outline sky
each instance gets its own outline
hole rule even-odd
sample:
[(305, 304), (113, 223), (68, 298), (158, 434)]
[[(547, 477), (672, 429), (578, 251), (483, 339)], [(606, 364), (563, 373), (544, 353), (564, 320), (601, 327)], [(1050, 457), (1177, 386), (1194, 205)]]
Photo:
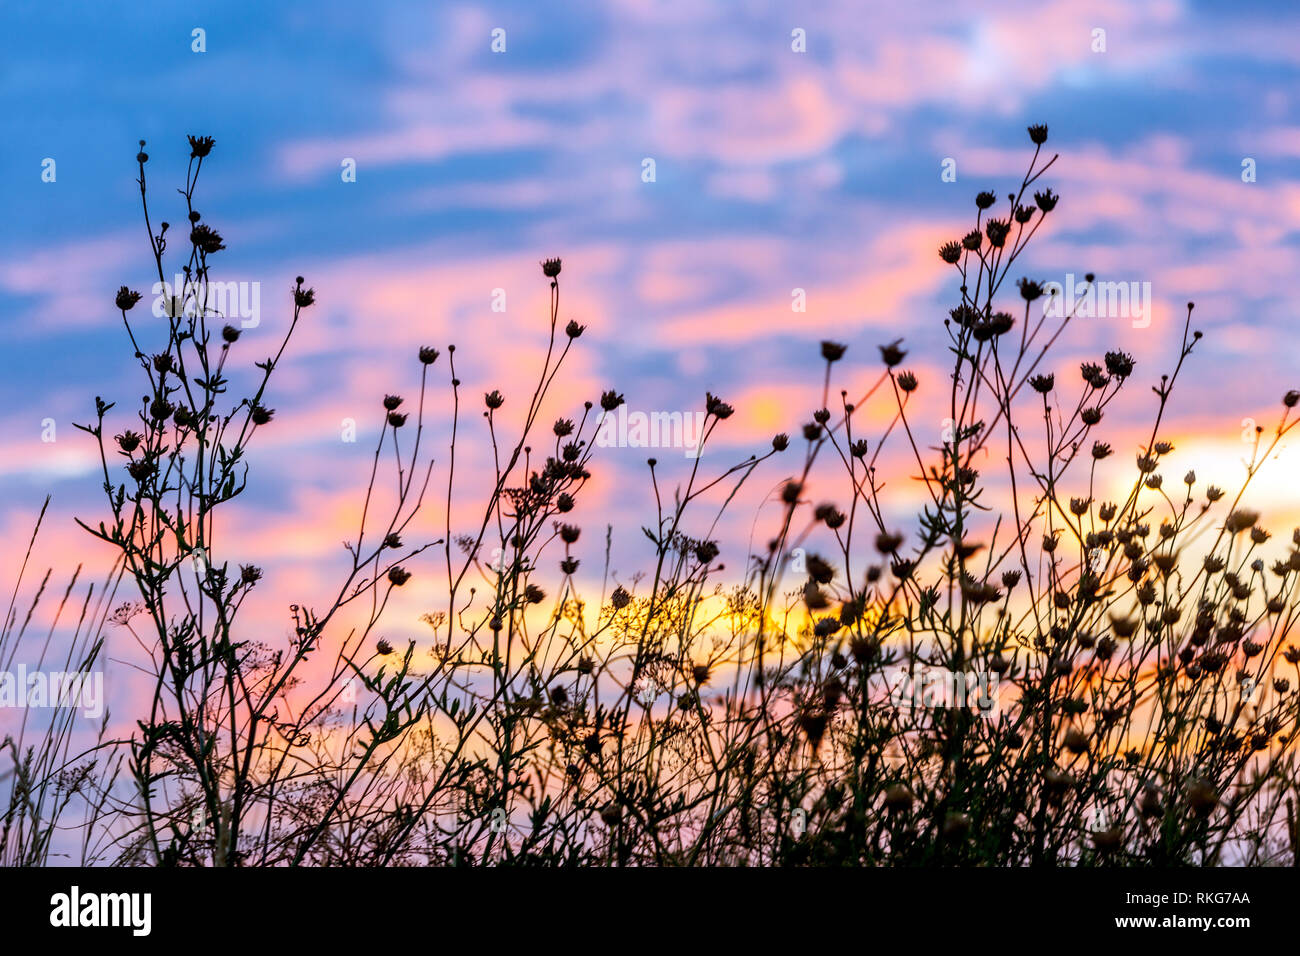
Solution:
[[(946, 314), (958, 292), (936, 249), (970, 228), (975, 192), (1017, 185), (1032, 152), (1025, 126), (1045, 122), (1058, 160), (1043, 182), (1064, 197), (1020, 264), (1027, 276), (1060, 283), (1088, 272), (1151, 290), (1149, 323), (1104, 317), (1072, 327), (1053, 360), (1060, 376), (1116, 347), (1137, 356), (1136, 388), (1109, 419), (1111, 444), (1132, 455), (1155, 408), (1147, 387), (1175, 362), (1186, 301), (1197, 301), (1195, 327), (1205, 332), (1163, 433), (1204, 477), (1239, 480), (1253, 425), (1275, 423), (1284, 391), (1300, 384), (1293, 277), (1300, 273), (1299, 10), (1289, 3), (1075, 2), (931, 4), (779, 3), (637, 0), (598, 4), (253, 2), (52, 5), (4, 0), (0, 12), (0, 331), (0, 534), (24, 543), (45, 494), (53, 496), (37, 562), (106, 568), (110, 555), (72, 522), (103, 518), (94, 443), (72, 423), (89, 421), (96, 394), (127, 407), (141, 387), (112, 297), (122, 283), (148, 294), (152, 267), (135, 181), (137, 140), (146, 139), (155, 219), (181, 221), (188, 134), (214, 136), (195, 202), (229, 246), (212, 259), (215, 279), (260, 284), (261, 316), (234, 349), (235, 380), (246, 382), (285, 331), (294, 276), (303, 275), (317, 296), (274, 379), (268, 403), (277, 415), (253, 443), (249, 492), (231, 507), (229, 559), (270, 568), (259, 614), (326, 600), (362, 499), (383, 395), (418, 388), (417, 347), (453, 343), (474, 428), (480, 392), (502, 390), (504, 422), (526, 405), (546, 343), (547, 286), (538, 260), (563, 257), (561, 318), (587, 325), (546, 412), (571, 417), (608, 387), (625, 394), (630, 411), (700, 411), (708, 390), (737, 407), (700, 464), (714, 473), (800, 428), (820, 402), (820, 339), (849, 345), (835, 382), (856, 393), (880, 374), (878, 345), (901, 337), (921, 382), (914, 419), (920, 436), (940, 434)], [(680, 449), (602, 448), (575, 518), (586, 572), (602, 567), (605, 524), (614, 524), (614, 576), (626, 581), (648, 557), (640, 527), (654, 518), (644, 459), (654, 453), (669, 488), (695, 464)], [(763, 500), (797, 466), (794, 458), (767, 463), (724, 531), (723, 559), (743, 563)], [(1300, 459), (1285, 447), (1254, 498), (1278, 536), (1300, 517), (1292, 486)], [(900, 458), (892, 476), (900, 522), (919, 494)], [(398, 633), (412, 629), (428, 593), (412, 587), (396, 610)], [(481, 441), (465, 450), (463, 484), (471, 497), (486, 465)], [(434, 444), (446, 437), (446, 376), (431, 401)], [(415, 536), (437, 538), (442, 514), (435, 507)], [(19, 550), (10, 546), (0, 568), (11, 581)], [(342, 441), (344, 420), (357, 422), (357, 441)], [(868, 423), (887, 422), (884, 409), (866, 409)]]

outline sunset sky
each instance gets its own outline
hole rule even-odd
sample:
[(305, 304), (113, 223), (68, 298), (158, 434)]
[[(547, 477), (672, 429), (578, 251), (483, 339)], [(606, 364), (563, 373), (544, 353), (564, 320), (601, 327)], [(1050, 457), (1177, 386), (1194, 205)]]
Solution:
[[(921, 385), (912, 419), (920, 440), (939, 441), (947, 343), (941, 326), (958, 284), (935, 250), (971, 227), (975, 192), (1016, 186), (1033, 151), (1024, 127), (1045, 122), (1058, 162), (1042, 182), (1064, 196), (1022, 263), (1023, 273), (1047, 282), (1094, 271), (1101, 279), (1149, 284), (1155, 305), (1147, 328), (1114, 317), (1081, 323), (1060, 343), (1050, 367), (1075, 387), (1078, 363), (1119, 347), (1139, 360), (1132, 387), (1108, 420), (1107, 438), (1128, 462), (1155, 407), (1149, 388), (1176, 358), (1185, 302), (1197, 301), (1195, 326), (1205, 332), (1163, 432), (1189, 467), (1228, 486), (1240, 476), (1247, 418), (1271, 428), (1286, 389), (1300, 385), (1293, 278), (1300, 273), (1300, 51), (1291, 40), (1300, 14), (1291, 3), (1063, 2), (940, 4), (761, 4), (676, 0), (543, 4), (311, 3), (65, 4), (56, 18), (45, 4), (6, 2), (0, 34), (0, 166), (6, 227), (0, 234), (0, 314), (5, 344), (0, 400), (0, 531), (23, 542), (45, 494), (54, 495), (40, 563), (105, 567), (109, 554), (72, 523), (105, 516), (93, 442), (71, 424), (91, 420), (95, 394), (118, 402), (116, 429), (142, 388), (112, 297), (122, 283), (147, 294), (134, 317), (145, 327), (152, 267), (135, 180), (136, 141), (146, 139), (154, 220), (181, 221), (187, 133), (215, 137), (195, 202), (230, 247), (212, 258), (216, 279), (261, 283), (262, 320), (232, 350), (238, 384), (274, 349), (287, 321), (292, 277), (303, 274), (318, 296), (271, 386), (276, 418), (255, 439), (249, 492), (231, 507), (226, 558), (268, 567), (262, 610), (282, 622), (288, 602), (324, 602), (358, 512), (384, 393), (414, 394), (418, 346), (456, 343), (471, 435), (481, 436), (481, 393), (501, 389), (505, 422), (526, 405), (545, 346), (547, 287), (537, 261), (563, 256), (561, 317), (587, 325), (543, 420), (580, 413), (581, 402), (616, 387), (633, 411), (701, 411), (706, 389), (737, 407), (700, 465), (712, 474), (800, 428), (820, 402), (820, 339), (849, 344), (835, 384), (858, 393), (880, 373), (878, 345), (902, 337)], [(655, 454), (668, 488), (693, 465), (680, 449), (600, 449), (589, 494), (576, 511), (584, 570), (599, 575), (606, 522), (614, 523), (614, 570), (626, 581), (647, 553), (640, 527), (654, 518), (644, 459)], [(794, 450), (764, 466), (723, 539), (723, 558), (743, 565), (759, 502), (797, 467)], [(1254, 502), (1278, 537), (1289, 538), (1298, 458), (1290, 448), (1263, 479)], [(902, 456), (891, 464), (901, 525), (917, 495)], [(447, 419), (446, 356), (438, 361), (432, 415)], [(487, 460), (470, 444), (461, 465), (469, 495)], [(412, 589), (395, 628), (414, 627), (423, 595)], [(442, 512), (434, 507), (417, 535), (438, 538)], [(357, 442), (340, 440), (345, 418), (358, 422)], [(792, 290), (806, 290), (806, 312), (791, 311)], [(19, 555), (11, 545), (2, 564), (8, 582)], [(191, 51), (193, 29), (203, 29), (207, 52)], [(41, 180), (45, 159), (55, 160), (55, 182)], [(355, 159), (355, 183), (340, 174)]]

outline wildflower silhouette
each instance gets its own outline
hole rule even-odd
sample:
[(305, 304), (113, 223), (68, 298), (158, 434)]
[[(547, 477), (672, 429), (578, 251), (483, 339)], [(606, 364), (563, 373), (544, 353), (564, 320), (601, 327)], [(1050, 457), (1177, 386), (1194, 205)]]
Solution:
[[(572, 549), (592, 533), (570, 517), (596, 467), (592, 437), (625, 398), (612, 387), (548, 425), (540, 409), (584, 326), (558, 323), (561, 259), (540, 262), (550, 292), (548, 348), (532, 389), (486, 391), (479, 433), (464, 423), (455, 344), (419, 348), (404, 391), (376, 401), (377, 442), (341, 581), (324, 607), (292, 606), (287, 641), (259, 643), (269, 624), (244, 620), (244, 598), (266, 578), (259, 566), (228, 564), (216, 520), (250, 483), (247, 454), (260, 429), (277, 427), (271, 383), (316, 292), (299, 276), (289, 290), (286, 333), (273, 357), (249, 364), (238, 333), (206, 301), (210, 264), (226, 239), (192, 210), (197, 179), (217, 144), (190, 136), (179, 301), (161, 323), (131, 318), (140, 295), (123, 286), (113, 297), (147, 392), (137, 408), (98, 399), (88, 431), (99, 448), (107, 516), (82, 526), (119, 554), (112, 622), (140, 638), (153, 698), (138, 703), (129, 740), (101, 739), (79, 763), (56, 726), (43, 746), (78, 776), (33, 770), (10, 740), (4, 749), (18, 774), (0, 843), (7, 862), (45, 863), (53, 831), (74, 804), (91, 807), (87, 862), (166, 865), (1030, 865), (1294, 864), (1298, 854), (1295, 809), (1300, 529), (1281, 544), (1246, 500), (1251, 480), (1293, 427), (1300, 391), (1287, 391), (1276, 427), (1260, 432), (1241, 487), (1232, 493), (1163, 474), (1174, 445), (1163, 435), (1175, 387), (1201, 338), (1188, 303), (1175, 367), (1157, 380), (1150, 436), (1135, 450), (1102, 429), (1127, 386), (1148, 373), (1120, 345), (1073, 370), (1050, 363), (1094, 277), (1061, 310), (1043, 308), (1050, 288), (1032, 277), (1006, 281), (1033, 237), (1063, 201), (1045, 185), (1047, 127), (1034, 125), (1030, 166), (1000, 208), (996, 190), (979, 192), (970, 229), (937, 242), (937, 267), (954, 270), (955, 303), (942, 325), (953, 367), (940, 382), (902, 366), (915, 350), (900, 339), (880, 344), (876, 378), (855, 402), (833, 380), (856, 361), (854, 347), (825, 339), (802, 427), (775, 435), (766, 449), (710, 473), (699, 456), (683, 485), (669, 492), (653, 458), (647, 464), (646, 562), (639, 573), (584, 597), (588, 571)], [(765, 549), (718, 537), (719, 518), (756, 474), (774, 487)], [(907, 456), (925, 498), (906, 526), (896, 526), (876, 468), (885, 450)], [(424, 642), (385, 636), (393, 589), (437, 582)], [(455, 477), (460, 447), (486, 442), (494, 469), (468, 508)], [(929, 389), (939, 389), (952, 418), (937, 445), (917, 432), (908, 407)], [(137, 160), (147, 237), (160, 281), (171, 236), (151, 223), (143, 142)], [(724, 397), (705, 393), (701, 452), (736, 411)], [(435, 468), (425, 430), (443, 416), (453, 438)], [(79, 631), (81, 666), (91, 667), (103, 637)], [(1124, 470), (1127, 492), (1110, 496), (1098, 469)], [(520, 409), (518, 434), (503, 434), (500, 408)], [(864, 435), (867, 408), (887, 426)], [(9, 623), (3, 648), (24, 637)]]

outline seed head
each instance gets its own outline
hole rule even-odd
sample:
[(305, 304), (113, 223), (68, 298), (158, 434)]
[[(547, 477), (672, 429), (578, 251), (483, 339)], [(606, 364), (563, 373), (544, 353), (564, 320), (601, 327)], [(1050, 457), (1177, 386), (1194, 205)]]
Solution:
[(199, 224), (192, 229), (190, 237), (192, 245), (200, 250), (204, 255), (209, 255), (226, 248), (219, 233), (206, 224)]
[(1109, 380), (1102, 372), (1101, 367), (1093, 363), (1083, 363), (1080, 367), (1081, 375), (1085, 382), (1095, 389), (1099, 389), (1103, 388), (1108, 384)]
[(829, 362), (834, 362), (840, 360), (844, 355), (847, 349), (847, 345), (827, 340), (823, 340), (820, 345), (822, 358)]
[(812, 581), (818, 584), (827, 584), (834, 578), (835, 569), (826, 560), (815, 554), (807, 557), (807, 572)]
[(1005, 220), (999, 219), (991, 219), (986, 223), (985, 232), (991, 245), (995, 248), (1000, 248), (1004, 246), (1010, 231), (1009, 223)]
[(142, 440), (142, 436), (136, 432), (129, 430), (117, 436), (115, 439), (123, 452), (129, 454), (135, 451), (139, 446)]
[(126, 286), (122, 286), (116, 294), (115, 303), (118, 309), (124, 312), (130, 310), (142, 297), (140, 293), (130, 290)]
[(878, 551), (883, 555), (888, 555), (896, 552), (903, 542), (903, 536), (900, 534), (885, 532), (880, 532), (875, 539), (875, 545)]
[(1030, 280), (1026, 278), (1021, 278), (1018, 283), (1022, 298), (1026, 301), (1033, 301), (1039, 298), (1043, 295), (1044, 291), (1042, 284), (1036, 281)]
[(878, 347), (881, 353), (882, 360), (889, 367), (895, 367), (901, 363), (905, 357), (907, 353), (898, 346), (902, 339), (898, 339), (890, 344)]
[(1225, 528), (1232, 534), (1236, 534), (1254, 526), (1259, 519), (1259, 513), (1244, 509), (1240, 509), (1230, 513), (1225, 521)]
[(708, 392), (706, 392), (706, 412), (714, 416), (720, 420), (726, 419), (732, 415), (734, 410), (730, 405)]
[(1135, 364), (1132, 356), (1122, 351), (1110, 351), (1105, 354), (1105, 362), (1106, 368), (1110, 375), (1121, 380), (1127, 378), (1132, 372)]

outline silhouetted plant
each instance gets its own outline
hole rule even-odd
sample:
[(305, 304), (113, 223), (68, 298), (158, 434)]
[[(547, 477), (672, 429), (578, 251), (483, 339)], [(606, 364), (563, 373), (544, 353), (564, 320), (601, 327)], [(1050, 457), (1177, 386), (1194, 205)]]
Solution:
[[(458, 525), (457, 448), (466, 437), (454, 346), (421, 349), (418, 401), (386, 396), (359, 527), (341, 586), (325, 608), (292, 607), (293, 638), (281, 647), (252, 641), (238, 612), (262, 572), (228, 564), (217, 518), (245, 488), (249, 442), (273, 424), (268, 384), (315, 292), (297, 279), (286, 336), (239, 401), (229, 397), (239, 333), (208, 306), (209, 261), (225, 244), (191, 205), (210, 139), (193, 139), (184, 195), (190, 226), (180, 289), (157, 330), (131, 323), (138, 295), (123, 287), (116, 300), (147, 386), (127, 428), (110, 438), (113, 404), (98, 399), (95, 424), (110, 518), (87, 530), (116, 548), (139, 599), (120, 614), (150, 652), (152, 697), (129, 744), (130, 795), (108, 782), (97, 789), (122, 862), (205, 865), (392, 864), (678, 865), (1258, 864), (1296, 861), (1294, 786), (1300, 650), (1289, 642), (1300, 605), (1300, 531), (1270, 565), (1260, 516), (1244, 505), (1248, 483), (1293, 426), (1294, 391), (1267, 442), (1259, 438), (1242, 487), (1231, 497), (1187, 474), (1176, 489), (1160, 473), (1173, 447), (1160, 436), (1175, 385), (1199, 340), (1188, 304), (1176, 366), (1158, 381), (1152, 427), (1123, 500), (1102, 501), (1097, 467), (1113, 454), (1099, 424), (1139, 370), (1119, 348), (1081, 367), (1076, 397), (1046, 362), (1084, 298), (1043, 310), (1053, 292), (1032, 279), (1008, 286), (1009, 273), (1060, 197), (1035, 185), (1048, 170), (1045, 127), (1030, 127), (1031, 164), (999, 217), (995, 193), (979, 193), (973, 229), (938, 249), (959, 280), (959, 298), (944, 325), (952, 358), (944, 437), (929, 447), (908, 416), (910, 397), (929, 384), (906, 369), (902, 339), (879, 347), (883, 371), (858, 400), (832, 387), (849, 347), (821, 342), (824, 373), (792, 472), (781, 480), (770, 544), (734, 575), (720, 561), (732, 548), (714, 533), (742, 487), (771, 458), (800, 445), (781, 433), (764, 452), (707, 474), (702, 453), (734, 409), (708, 393), (699, 456), (670, 500), (652, 458), (647, 481), (655, 506), (646, 571), (609, 589), (609, 530), (602, 596), (590, 606), (580, 592), (574, 545), (584, 533), (568, 516), (592, 473), (593, 436), (624, 399), (612, 389), (541, 434), (542, 407), (583, 326), (559, 324), (561, 260), (541, 263), (550, 290), (549, 345), (515, 438), (502, 436), (496, 412), (517, 397), (494, 390), (484, 395), (484, 429), (495, 472), (468, 527)], [(444, 600), (427, 614), (428, 643), (395, 647), (378, 632), (393, 589), (433, 573), (445, 578)], [(875, 466), (887, 444), (910, 457), (926, 498), (911, 528), (895, 529)], [(983, 680), (981, 706), (926, 706), (898, 689), (925, 672)], [(446, 368), (451, 444), (440, 476), (423, 439), (433, 369)], [(405, 545), (438, 489), (441, 540)], [(865, 437), (857, 427), (872, 402), (890, 411), (883, 433)], [(160, 283), (169, 226), (148, 233)], [(335, 661), (323, 678), (303, 665), (313, 653)], [(998, 482), (975, 467), (1002, 459)]]

